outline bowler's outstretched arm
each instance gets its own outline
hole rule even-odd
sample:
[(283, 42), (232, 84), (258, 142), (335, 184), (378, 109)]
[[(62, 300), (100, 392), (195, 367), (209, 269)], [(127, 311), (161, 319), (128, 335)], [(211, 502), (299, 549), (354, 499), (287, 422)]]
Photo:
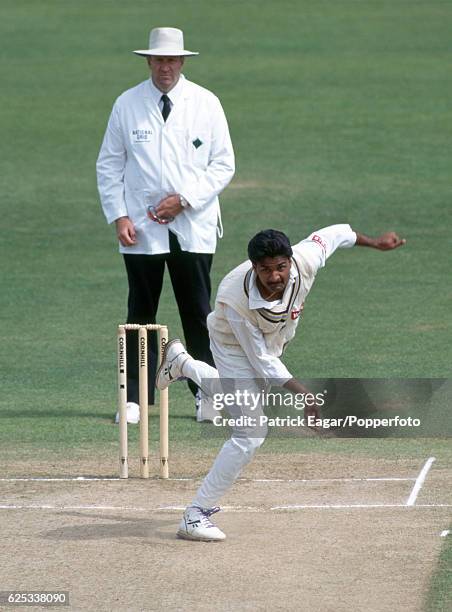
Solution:
[(393, 232), (387, 232), (375, 238), (371, 238), (363, 234), (356, 232), (357, 239), (356, 240), (356, 245), (361, 246), (365, 246), (385, 251), (388, 250), (392, 250), (406, 244), (406, 240), (399, 237), (397, 233)]

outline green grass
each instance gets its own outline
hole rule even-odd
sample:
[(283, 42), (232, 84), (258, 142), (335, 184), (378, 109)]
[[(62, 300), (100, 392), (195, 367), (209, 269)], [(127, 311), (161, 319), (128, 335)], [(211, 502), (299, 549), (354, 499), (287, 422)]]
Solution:
[[(447, 279), (450, 273), (449, 135), (445, 128), (452, 120), (448, 18), (452, 9), (447, 2), (368, 1), (310, 2), (256, 2), (175, 2), (163, 9), (146, 3), (7, 1), (3, 3), (1, 80), (1, 208), (5, 228), (1, 245), (2, 289), (2, 433), (8, 446), (29, 438), (39, 446), (46, 442), (45, 428), (38, 437), (34, 415), (74, 419), (70, 437), (62, 436), (61, 445), (89, 443), (90, 416), (95, 440), (109, 438), (109, 419), (115, 403), (114, 329), (125, 316), (126, 280), (112, 231), (103, 221), (95, 186), (95, 161), (112, 102), (123, 89), (147, 77), (144, 62), (129, 52), (146, 41), (148, 27), (162, 22), (184, 25), (187, 47), (201, 50), (199, 58), (186, 61), (186, 75), (218, 92), (227, 113), (237, 155), (237, 175), (222, 198), (225, 235), (213, 263), (214, 288), (227, 271), (244, 259), (247, 239), (264, 226), (279, 227), (295, 241), (317, 227), (345, 221), (371, 235), (393, 227), (409, 240), (405, 250), (384, 254), (362, 249), (337, 253), (319, 277), (308, 301), (298, 335), (287, 351), (286, 361), (300, 377), (411, 377), (448, 376), (452, 359), (450, 340), (452, 294)], [(171, 289), (166, 285), (158, 319), (169, 324), (172, 336), (181, 332)], [(179, 410), (191, 410), (189, 396), (182, 390), (173, 393)], [(185, 438), (185, 427), (174, 424), (173, 436)], [(76, 437), (87, 426), (86, 438)]]
[(450, 534), (446, 538), (441, 553), (436, 571), (432, 579), (430, 589), (427, 597), (426, 608), (426, 612), (448, 612), (452, 607), (452, 540)]
[[(311, 2), (256, 2), (175, 2), (167, 7), (149, 7), (148, 2), (41, 2), (5, 0), (2, 17), (2, 87), (0, 200), (4, 229), (1, 247), (2, 376), (1, 433), (5, 447), (28, 443), (39, 448), (109, 442), (115, 434), (110, 422), (115, 403), (115, 325), (125, 317), (126, 279), (112, 230), (103, 221), (95, 185), (95, 161), (111, 105), (121, 91), (147, 77), (145, 64), (129, 51), (145, 43), (149, 26), (169, 22), (184, 26), (187, 47), (201, 50), (200, 57), (186, 62), (186, 75), (216, 91), (226, 110), (237, 155), (237, 176), (222, 198), (225, 233), (213, 262), (214, 288), (224, 274), (244, 258), (248, 238), (264, 226), (281, 228), (296, 242), (318, 226), (347, 221), (355, 228), (373, 235), (393, 227), (409, 240), (405, 249), (385, 254), (358, 249), (337, 253), (321, 273), (307, 303), (297, 338), (288, 349), (286, 361), (299, 377), (448, 377), (452, 358), (450, 340), (452, 294), (447, 279), (450, 273), (449, 135), (445, 128), (452, 120), (448, 20), (452, 7), (446, 2), (367, 1)], [(158, 318), (168, 323), (172, 336), (182, 333), (170, 287), (166, 284)], [(191, 414), (191, 400), (184, 388), (172, 392), (174, 413)], [(183, 440), (196, 439), (196, 426), (173, 418), (172, 435)]]

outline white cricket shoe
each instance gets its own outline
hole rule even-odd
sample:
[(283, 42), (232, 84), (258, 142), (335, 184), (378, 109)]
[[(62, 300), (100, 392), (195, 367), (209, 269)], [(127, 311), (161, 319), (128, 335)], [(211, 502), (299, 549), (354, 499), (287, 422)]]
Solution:
[(160, 390), (166, 389), (170, 384), (178, 379), (182, 374), (182, 365), (190, 358), (182, 342), (178, 339), (174, 339), (166, 344), (161, 363), (156, 375), (156, 387)]
[(226, 535), (217, 527), (211, 522), (209, 517), (220, 510), (219, 506), (209, 509), (204, 509), (194, 506), (190, 506), (185, 511), (177, 533), (178, 537), (184, 539), (200, 541), (222, 541), (226, 539)]
[[(140, 409), (138, 404), (134, 402), (127, 402), (127, 423), (134, 424), (138, 424), (140, 420)], [(116, 413), (115, 422), (117, 424), (119, 424), (119, 412)]]

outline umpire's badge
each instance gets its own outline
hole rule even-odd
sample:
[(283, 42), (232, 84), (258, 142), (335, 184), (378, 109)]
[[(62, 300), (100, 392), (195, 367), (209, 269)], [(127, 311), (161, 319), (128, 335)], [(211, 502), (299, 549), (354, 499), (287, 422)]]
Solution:
[(192, 143), (197, 150), (203, 143), (199, 138), (196, 138), (196, 139), (192, 141)]
[(135, 129), (131, 131), (132, 142), (135, 144), (142, 143), (146, 143), (150, 142), (152, 131), (151, 129)]

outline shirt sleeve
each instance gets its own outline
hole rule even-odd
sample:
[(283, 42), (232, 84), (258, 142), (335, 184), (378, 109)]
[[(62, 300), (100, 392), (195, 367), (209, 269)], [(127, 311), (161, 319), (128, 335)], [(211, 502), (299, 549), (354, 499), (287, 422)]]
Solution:
[(293, 377), (279, 358), (269, 354), (266, 345), (262, 332), (255, 326), (243, 317), (231, 307), (225, 304), (224, 311), (227, 320), (234, 334), (241, 346), (252, 366), (261, 377), (280, 386), (284, 385), (287, 381)]
[(124, 175), (127, 156), (119, 121), (119, 113), (118, 104), (116, 103), (112, 110), (96, 164), (97, 176), (97, 184), (103, 211), (108, 223), (111, 223), (120, 217), (128, 215), (124, 194)]
[(308, 262), (314, 273), (320, 268), (325, 266), (326, 260), (339, 248), (349, 248), (355, 245), (356, 241), (356, 234), (348, 224), (337, 224), (317, 230), (305, 239), (293, 246), (294, 252), (298, 253)]
[(208, 164), (206, 170), (195, 179), (187, 182), (181, 190), (181, 194), (194, 209), (200, 209), (221, 193), (231, 180), (235, 171), (235, 158), (226, 118), (222, 107), (218, 99), (214, 98), (212, 105), (212, 138)]

